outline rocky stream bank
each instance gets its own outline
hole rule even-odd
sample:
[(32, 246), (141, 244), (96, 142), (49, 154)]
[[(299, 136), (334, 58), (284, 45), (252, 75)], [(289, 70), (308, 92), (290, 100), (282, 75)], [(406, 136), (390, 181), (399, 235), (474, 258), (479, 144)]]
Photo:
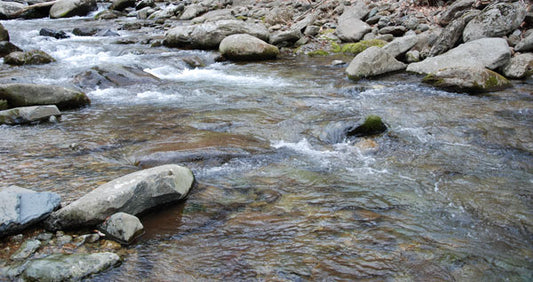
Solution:
[[(90, 21), (103, 21), (121, 18), (137, 18), (120, 27), (133, 30), (147, 27), (164, 33), (137, 40), (133, 38), (120, 39), (113, 30), (66, 27), (60, 30), (41, 29), (39, 34), (60, 40), (73, 36), (104, 36), (117, 37), (116, 44), (142, 44), (157, 48), (161, 46), (186, 49), (219, 50), (216, 60), (247, 61), (272, 60), (296, 56), (325, 56), (352, 80), (370, 79), (404, 71), (423, 75), (419, 79), (437, 88), (463, 93), (476, 94), (501, 90), (512, 86), (513, 80), (531, 80), (533, 65), (533, 6), (520, 1), (478, 1), (470, 0), (452, 1), (436, 6), (409, 4), (405, 1), (276, 1), (216, 0), (167, 2), (119, 0), (111, 2), (99, 2), (87, 0), (60, 0), (49, 2), (0, 2), (0, 19), (31, 19), (45, 17), (57, 19), (75, 16), (87, 16), (90, 12), (99, 11)], [(80, 279), (120, 264), (120, 257), (126, 255), (129, 250), (120, 246), (133, 242), (143, 231), (142, 223), (135, 216), (185, 199), (196, 182), (189, 168), (175, 165), (162, 165), (130, 174), (102, 185), (72, 203), (61, 205), (59, 195), (49, 192), (35, 192), (15, 186), (0, 189), (2, 251), (0, 265), (0, 275), (12, 279), (61, 281)], [(5, 83), (0, 86), (0, 123), (8, 125), (33, 125), (43, 122), (59, 122), (63, 111), (90, 107), (91, 102), (85, 91), (105, 85), (126, 85), (159, 79), (141, 69), (102, 67), (78, 74), (72, 80), (78, 89), (51, 85), (22, 83)], [(369, 116), (366, 123), (345, 122), (333, 123), (316, 136), (326, 143), (335, 143), (346, 138), (379, 135), (387, 129), (379, 117)], [(9, 31), (0, 26), (0, 51), (4, 64), (27, 67), (37, 64), (53, 64), (56, 59), (40, 50), (25, 50), (25, 46), (16, 46), (10, 43)], [(205, 65), (200, 58), (190, 57), (185, 63), (192, 68), (201, 68)], [(231, 157), (228, 152), (215, 152), (212, 158)], [(150, 163), (150, 159), (143, 159), (138, 165)]]

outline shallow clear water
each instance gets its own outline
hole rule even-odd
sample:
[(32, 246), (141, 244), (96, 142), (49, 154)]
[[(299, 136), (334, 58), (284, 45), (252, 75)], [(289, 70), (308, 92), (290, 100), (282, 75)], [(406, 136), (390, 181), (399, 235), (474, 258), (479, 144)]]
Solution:
[[(98, 281), (143, 279), (156, 280), (348, 280), (365, 278), (383, 280), (532, 280), (533, 260), (533, 101), (531, 81), (515, 82), (513, 89), (481, 96), (443, 92), (420, 84), (420, 77), (404, 74), (354, 82), (345, 78), (342, 67), (330, 67), (330, 58), (287, 57), (263, 63), (215, 63), (216, 53), (152, 47), (146, 43), (122, 44), (134, 38), (137, 43), (159, 40), (165, 31), (148, 25), (137, 31), (118, 30), (128, 19), (98, 22), (83, 18), (61, 20), (2, 21), (15, 44), (26, 50), (37, 48), (50, 53), (58, 62), (42, 66), (0, 67), (0, 82), (27, 82), (79, 87), (76, 76), (94, 67), (127, 66), (150, 77), (141, 83), (83, 88), (92, 100), (91, 107), (64, 113), (61, 123), (0, 128), (0, 178), (3, 185), (13, 184), (38, 190), (59, 192), (66, 204), (113, 178), (171, 159), (192, 168), (199, 183), (186, 202), (142, 217), (147, 233), (130, 249), (121, 266), (91, 278)], [(338, 121), (358, 121), (371, 114), (378, 114), (390, 128), (381, 136), (331, 144), (323, 139), (325, 128)], [(70, 31), (78, 26), (95, 26), (117, 30), (121, 37), (73, 37), (61, 40), (38, 36), (41, 27)], [(192, 57), (203, 61), (206, 67), (190, 68), (182, 59)], [(176, 152), (199, 157), (172, 159)]]

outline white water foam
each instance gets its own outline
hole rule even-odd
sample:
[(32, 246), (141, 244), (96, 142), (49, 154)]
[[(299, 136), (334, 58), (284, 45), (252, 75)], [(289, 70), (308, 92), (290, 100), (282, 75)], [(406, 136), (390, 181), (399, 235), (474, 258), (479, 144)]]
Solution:
[(216, 68), (200, 68), (179, 70), (171, 66), (163, 66), (161, 67), (144, 69), (144, 71), (153, 75), (161, 79), (186, 82), (213, 82), (220, 84), (253, 87), (284, 87), (290, 85), (287, 81), (279, 78), (254, 76), (253, 75), (235, 74), (228, 74), (223, 70)]

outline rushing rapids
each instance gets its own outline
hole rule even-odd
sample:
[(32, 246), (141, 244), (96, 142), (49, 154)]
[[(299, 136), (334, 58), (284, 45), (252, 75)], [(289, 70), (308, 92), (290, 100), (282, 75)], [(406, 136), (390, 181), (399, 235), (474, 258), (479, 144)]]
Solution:
[[(143, 279), (156, 280), (224, 279), (235, 280), (342, 280), (358, 278), (441, 280), (530, 280), (533, 268), (533, 191), (533, 106), (531, 81), (515, 82), (512, 89), (479, 96), (443, 92), (420, 84), (418, 76), (402, 74), (355, 82), (346, 79), (341, 68), (329, 65), (331, 58), (285, 57), (261, 63), (217, 63), (213, 52), (152, 47), (148, 44), (161, 39), (163, 31), (147, 24), (138, 30), (118, 30), (128, 19), (97, 22), (81, 17), (67, 19), (13, 20), (1, 22), (10, 32), (12, 42), (26, 50), (41, 49), (58, 61), (45, 65), (16, 67), (0, 65), (0, 81), (81, 87), (93, 101), (91, 107), (64, 112), (61, 122), (26, 126), (0, 126), (0, 178), (3, 185), (13, 184), (41, 191), (56, 191), (68, 203), (106, 182), (150, 164), (174, 161), (192, 167), (199, 184), (184, 204), (142, 217), (146, 234), (129, 249), (122, 265), (92, 278), (98, 281)], [(330, 144), (319, 137), (328, 125), (338, 121), (359, 120), (371, 114), (380, 115), (390, 129), (383, 135)], [(84, 73), (95, 69), (104, 70), (135, 70), (132, 84), (118, 79), (91, 84)], [(72, 36), (69, 28), (90, 26), (114, 30), (120, 36)], [(67, 31), (70, 37), (62, 40), (38, 35), (41, 27)], [(206, 66), (192, 67), (185, 62), (192, 57)]]

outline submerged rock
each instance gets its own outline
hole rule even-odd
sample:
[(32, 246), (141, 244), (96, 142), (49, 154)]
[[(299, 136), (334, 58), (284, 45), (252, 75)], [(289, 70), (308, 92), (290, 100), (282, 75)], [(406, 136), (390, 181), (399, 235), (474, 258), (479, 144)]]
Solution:
[(125, 244), (129, 244), (144, 232), (144, 228), (140, 221), (137, 217), (123, 212), (119, 212), (114, 214), (105, 220), (102, 224), (98, 226), (98, 229), (104, 233), (120, 243)]
[(136, 172), (119, 178), (100, 186), (67, 206), (51, 214), (45, 222), (47, 229), (54, 230), (84, 226), (92, 226), (101, 223), (109, 216), (117, 212), (123, 212), (135, 215), (152, 208), (180, 200), (185, 198), (195, 182), (193, 173), (187, 168), (176, 165), (166, 165)]
[(258, 24), (240, 21), (238, 20), (221, 20), (223, 21), (211, 22), (206, 22), (202, 24), (182, 27), (184, 26), (177, 27), (170, 30), (165, 34), (164, 45), (171, 47), (184, 47), (204, 49), (217, 49), (221, 41), (228, 36), (235, 34), (248, 34), (256, 37), (264, 41), (269, 41), (269, 33), (266, 27), (262, 24)]
[(387, 126), (382, 121), (381, 117), (375, 115), (371, 115), (366, 117), (365, 121), (360, 125), (353, 128), (349, 128), (346, 133), (347, 137), (359, 137), (370, 136), (380, 134), (387, 130)]
[(58, 108), (54, 105), (48, 105), (46, 106), (39, 106), (21, 107), (4, 110), (0, 111), (0, 124), (16, 125), (19, 124), (26, 124), (43, 121), (49, 121), (52, 116), (57, 118), (61, 116), (61, 113)]
[(87, 15), (91, 11), (96, 10), (97, 7), (96, 0), (59, 0), (50, 8), (50, 18), (63, 18), (77, 16), (83, 16)]
[(24, 65), (43, 64), (47, 64), (55, 61), (55, 59), (45, 52), (40, 50), (30, 50), (32, 51), (20, 52), (21, 51), (12, 52), (4, 57), (4, 63), (11, 65)]
[(466, 42), (487, 37), (499, 37), (504, 36), (511, 32), (520, 26), (520, 25), (524, 20), (527, 12), (524, 4), (519, 1), (514, 3), (508, 3), (496, 2), (488, 6), (477, 16), (469, 22), (464, 29), (463, 34), (463, 41)]
[(51, 255), (45, 258), (37, 259), (30, 262), (22, 275), (22, 279), (29, 281), (76, 281), (93, 274), (95, 274), (114, 266), (120, 262), (120, 257), (116, 254), (107, 252), (105, 253), (83, 254), (73, 254), (69, 255), (63, 254), (57, 254)]
[(53, 211), (59, 207), (60, 201), (60, 197), (58, 194), (49, 192), (37, 192), (19, 187), (15, 186), (0, 188), (0, 237), (20, 231), (42, 220), (46, 217)]
[(405, 69), (406, 65), (398, 61), (386, 51), (379, 47), (370, 47), (355, 57), (347, 68), (345, 72), (351, 80), (357, 80), (362, 78), (375, 76), (404, 69)]
[(443, 89), (461, 92), (475, 93), (484, 92), (496, 91), (510, 86), (510, 82), (506, 78), (495, 72), (482, 67), (456, 68), (451, 68), (443, 69), (428, 75), (423, 79), (424, 82)]
[(177, 163), (188, 163), (199, 162), (208, 163), (211, 165), (220, 165), (225, 163), (232, 159), (237, 158), (249, 157), (251, 154), (244, 150), (237, 148), (199, 148), (201, 149), (188, 150), (157, 152), (140, 157), (136, 162), (137, 165), (143, 168), (152, 167), (159, 165)]
[(5, 99), (11, 107), (19, 107), (39, 105), (56, 105), (61, 110), (82, 107), (90, 104), (90, 100), (85, 93), (72, 89), (65, 88), (58, 86), (48, 85), (30, 84), (15, 83), (11, 84), (0, 84), (0, 99)]
[(234, 34), (236, 35), (231, 35), (223, 39), (220, 44), (219, 49), (220, 53), (225, 57), (231, 60), (241, 60), (252, 61), (274, 59), (279, 55), (279, 51), (277, 47), (269, 44), (253, 36), (246, 34)]
[(443, 54), (434, 57), (428, 58), (421, 62), (409, 64), (406, 71), (424, 74), (433, 73), (445, 68), (472, 67), (485, 67), (489, 69), (496, 69), (507, 64), (511, 57), (511, 52), (506, 40), (501, 38), (484, 38), (465, 43)]

